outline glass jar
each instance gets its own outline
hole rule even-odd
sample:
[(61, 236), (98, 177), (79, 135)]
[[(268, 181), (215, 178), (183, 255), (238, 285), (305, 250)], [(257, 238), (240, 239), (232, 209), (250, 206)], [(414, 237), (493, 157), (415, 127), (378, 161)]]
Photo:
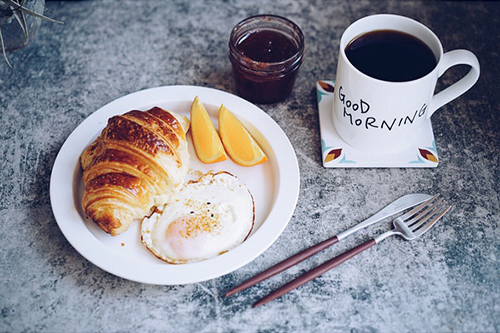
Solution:
[(231, 62), (237, 91), (240, 96), (254, 103), (268, 104), (280, 101), (290, 95), (300, 66), (303, 60), (304, 52), (304, 36), (300, 28), (290, 20), (276, 15), (259, 15), (247, 18), (236, 25), (231, 32), (229, 40), (229, 58)]

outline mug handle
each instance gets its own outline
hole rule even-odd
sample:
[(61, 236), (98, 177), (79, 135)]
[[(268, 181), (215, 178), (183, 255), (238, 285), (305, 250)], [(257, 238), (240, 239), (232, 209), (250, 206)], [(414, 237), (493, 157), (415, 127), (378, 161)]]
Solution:
[(455, 65), (463, 64), (471, 66), (471, 68), (467, 75), (452, 85), (435, 95), (433, 97), (430, 104), (430, 111), (427, 116), (428, 119), (437, 109), (463, 94), (473, 86), (478, 80), (480, 73), (480, 66), (477, 57), (471, 52), (467, 50), (454, 50), (443, 54), (440, 66), (438, 70), (438, 77), (442, 76), (446, 70)]

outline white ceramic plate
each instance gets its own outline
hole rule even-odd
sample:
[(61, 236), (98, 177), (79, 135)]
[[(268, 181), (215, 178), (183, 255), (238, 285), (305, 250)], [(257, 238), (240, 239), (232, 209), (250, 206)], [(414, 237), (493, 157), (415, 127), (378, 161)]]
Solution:
[[(297, 159), (292, 146), (281, 128), (263, 111), (256, 106), (234, 95), (214, 89), (192, 86), (166, 86), (141, 91), (122, 97), (104, 106), (92, 114), (75, 129), (64, 143), (55, 161), (51, 175), (50, 194), (53, 212), (60, 229), (71, 245), (89, 261), (106, 271), (126, 279), (144, 283), (167, 285), (195, 283), (218, 277), (231, 272), (250, 262), (267, 249), (280, 235), (288, 223), (296, 206), (299, 189), (299, 171)], [(242, 167), (230, 160), (206, 165), (200, 162), (195, 154), (189, 133), (188, 138), (191, 157), (191, 169), (204, 172), (225, 170), (232, 173), (246, 183), (254, 197), (256, 209), (256, 218), (254, 228), (246, 241), (232, 250), (218, 257), (195, 263), (180, 265), (171, 265), (157, 258), (147, 250), (140, 240), (140, 222), (134, 223), (131, 228), (121, 235), (113, 237), (105, 233), (91, 221), (86, 219), (80, 204), (83, 191), (79, 158), (84, 149), (98, 136), (111, 116), (124, 113), (132, 109), (145, 110), (157, 106), (189, 116), (190, 105), (195, 96), (199, 97), (207, 109), (217, 129), (217, 117), (219, 106), (223, 104), (235, 114), (259, 143), (269, 158), (268, 162), (252, 167)]]

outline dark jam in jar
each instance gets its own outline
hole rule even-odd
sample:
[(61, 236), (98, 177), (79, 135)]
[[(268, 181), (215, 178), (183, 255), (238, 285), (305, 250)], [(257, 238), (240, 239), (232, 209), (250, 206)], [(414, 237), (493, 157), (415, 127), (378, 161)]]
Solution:
[(300, 28), (290, 21), (282, 17), (271, 15), (259, 15), (247, 19), (241, 22), (233, 29), (229, 42), (229, 57), (233, 66), (233, 71), (237, 90), (240, 96), (252, 102), (266, 104), (273, 103), (283, 100), (291, 93), (298, 70), (302, 62), (304, 49), (304, 38)]
[(235, 48), (242, 54), (255, 61), (268, 63), (281, 62), (293, 56), (298, 50), (298, 45), (291, 39), (285, 35), (279, 32), (271, 30), (257, 30), (249, 33), (239, 40)]

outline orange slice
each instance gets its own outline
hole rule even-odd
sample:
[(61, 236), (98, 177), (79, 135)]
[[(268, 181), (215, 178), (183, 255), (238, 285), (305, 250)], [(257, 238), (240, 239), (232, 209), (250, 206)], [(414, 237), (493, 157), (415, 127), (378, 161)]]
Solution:
[(267, 161), (267, 157), (261, 148), (252, 136), (248, 132), (237, 118), (222, 104), (219, 110), (219, 130), (222, 141), (225, 148), (230, 157), (237, 163), (243, 166), (253, 166), (263, 162)]
[(226, 160), (227, 157), (219, 136), (205, 108), (197, 96), (196, 96), (191, 106), (190, 114), (191, 120), (191, 132), (195, 150), (199, 160), (205, 163), (213, 163)]

